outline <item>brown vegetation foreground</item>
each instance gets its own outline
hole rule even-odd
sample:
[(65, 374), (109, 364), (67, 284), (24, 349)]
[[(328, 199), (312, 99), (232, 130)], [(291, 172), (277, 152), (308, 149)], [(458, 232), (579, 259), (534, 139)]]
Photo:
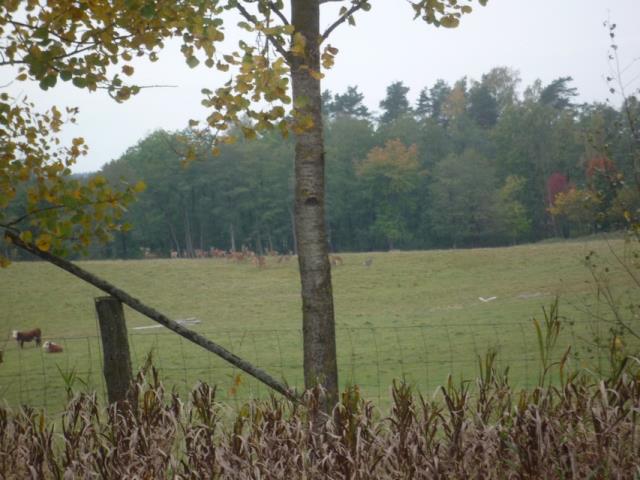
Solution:
[(27, 407), (16, 413), (0, 408), (0, 478), (177, 478), (328, 479), (515, 478), (637, 478), (640, 473), (640, 438), (637, 427), (640, 414), (640, 377), (628, 370), (612, 379), (591, 383), (576, 376), (562, 382), (562, 386), (515, 392), (509, 386), (504, 375), (498, 375), (488, 362), (472, 393), (467, 382), (456, 388), (451, 381), (440, 390), (441, 398), (429, 400), (413, 395), (405, 384), (393, 385), (393, 404), (389, 417), (379, 418), (371, 404), (361, 399), (357, 387), (346, 391), (332, 418), (320, 419), (312, 429), (312, 419), (323, 418), (318, 409), (321, 391), (308, 392), (303, 406), (276, 399), (248, 404), (236, 411), (230, 420), (226, 408), (215, 402), (215, 389), (200, 383), (192, 393), (191, 401), (185, 404), (174, 395), (166, 394), (154, 370), (146, 377), (141, 373), (130, 392), (129, 402), (105, 411), (98, 407), (95, 395), (82, 393), (73, 395), (62, 418), (55, 427), (41, 413)]

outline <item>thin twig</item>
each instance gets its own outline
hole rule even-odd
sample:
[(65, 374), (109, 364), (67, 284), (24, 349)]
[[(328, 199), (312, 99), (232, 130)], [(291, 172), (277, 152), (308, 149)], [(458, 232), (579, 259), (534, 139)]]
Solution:
[[(289, 53), (285, 50), (283, 46), (277, 42), (275, 38), (271, 35), (265, 34), (265, 35), (268, 40), (277, 51), (282, 55), (285, 60), (289, 61), (290, 57)], [(236, 2), (236, 6), (241, 15), (249, 21), (255, 26), (259, 23), (256, 17), (250, 13), (242, 6), (240, 2)]]
[(351, 16), (360, 9), (366, 4), (368, 3), (368, 0), (361, 0), (356, 4), (354, 5), (341, 16), (330, 26), (324, 32), (321, 37), (320, 44), (329, 37), (333, 30), (343, 23)]
[(0, 225), (5, 228), (9, 228), (13, 229), (13, 226), (18, 224), (33, 215), (36, 215), (48, 211), (65, 208), (69, 208), (64, 205), (53, 205), (51, 206), (45, 207), (25, 214), (12, 221), (7, 224)]
[(290, 23), (289, 21), (283, 13), (279, 10), (274, 2), (270, 1), (269, 0), (268, 4), (271, 9), (271, 11), (275, 13), (280, 19), (283, 23), (285, 25), (289, 25)]

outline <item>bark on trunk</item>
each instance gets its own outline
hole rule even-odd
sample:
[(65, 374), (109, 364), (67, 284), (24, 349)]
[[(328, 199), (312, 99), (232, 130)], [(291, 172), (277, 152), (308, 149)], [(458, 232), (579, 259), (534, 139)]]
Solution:
[(309, 72), (320, 72), (319, 55), (319, 0), (292, 0), (292, 22), (296, 32), (302, 34), (306, 41), (306, 56), (293, 56), (292, 79), (294, 105), (305, 105), (298, 108), (297, 114), (303, 116), (310, 115), (314, 126), (296, 136), (295, 157), (295, 207), (294, 211), (298, 258), (302, 285), (304, 367), (305, 387), (309, 389), (321, 383), (327, 394), (324, 410), (329, 412), (338, 400), (338, 382), (333, 299), (325, 220), (324, 149), (322, 126), (320, 81)]

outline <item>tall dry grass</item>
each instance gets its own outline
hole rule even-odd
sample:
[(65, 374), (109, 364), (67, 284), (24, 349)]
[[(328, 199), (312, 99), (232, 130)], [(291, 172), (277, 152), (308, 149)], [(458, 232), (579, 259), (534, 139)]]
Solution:
[(321, 390), (309, 391), (300, 405), (274, 398), (244, 405), (230, 416), (228, 408), (216, 402), (216, 389), (199, 383), (187, 403), (163, 389), (153, 368), (139, 374), (126, 402), (103, 409), (93, 394), (79, 393), (71, 395), (62, 420), (53, 423), (42, 413), (26, 407), (14, 413), (0, 408), (0, 477), (10, 479), (41, 478), (124, 478), (326, 479), (545, 478), (638, 478), (640, 474), (640, 438), (637, 421), (640, 414), (640, 377), (635, 359), (609, 379), (597, 381), (578, 375), (565, 375), (559, 386), (541, 386), (529, 391), (511, 389), (506, 373), (496, 372), (493, 354), (484, 359), (480, 376), (475, 383), (450, 381), (432, 398), (424, 398), (402, 382), (392, 385), (392, 408), (387, 416), (381, 416), (372, 404), (361, 398), (357, 386), (346, 390), (331, 417), (323, 416), (319, 409)]

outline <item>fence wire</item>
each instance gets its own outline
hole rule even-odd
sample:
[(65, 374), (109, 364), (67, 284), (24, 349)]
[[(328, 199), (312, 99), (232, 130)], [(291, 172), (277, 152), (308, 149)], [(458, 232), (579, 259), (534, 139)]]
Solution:
[[(497, 351), (497, 367), (503, 371), (508, 368), (511, 386), (529, 388), (536, 383), (540, 369), (535, 331), (530, 322), (502, 323), (455, 323), (440, 325), (337, 327), (337, 342), (340, 386), (359, 385), (364, 397), (384, 406), (389, 400), (389, 389), (394, 379), (405, 380), (425, 395), (430, 395), (452, 375), (454, 381), (473, 380), (479, 375), (479, 360), (490, 350)], [(103, 359), (99, 335), (50, 338), (64, 348), (63, 354), (48, 354), (28, 343), (22, 350), (14, 341), (5, 345), (4, 362), (0, 367), (0, 396), (11, 408), (26, 404), (55, 412), (64, 409), (67, 389), (96, 391), (106, 399), (106, 387), (102, 373)], [(134, 370), (140, 368), (150, 354), (167, 390), (174, 390), (184, 399), (199, 381), (218, 386), (218, 400), (232, 403), (267, 397), (271, 392), (266, 386), (210, 353), (167, 330), (154, 329), (130, 333), (129, 342)], [(204, 335), (299, 391), (304, 387), (302, 360), (302, 333), (300, 329), (197, 330)], [(585, 329), (572, 324), (563, 330), (554, 353), (559, 358), (568, 345), (572, 345), (572, 364), (579, 367), (602, 368), (606, 353), (592, 344)]]

